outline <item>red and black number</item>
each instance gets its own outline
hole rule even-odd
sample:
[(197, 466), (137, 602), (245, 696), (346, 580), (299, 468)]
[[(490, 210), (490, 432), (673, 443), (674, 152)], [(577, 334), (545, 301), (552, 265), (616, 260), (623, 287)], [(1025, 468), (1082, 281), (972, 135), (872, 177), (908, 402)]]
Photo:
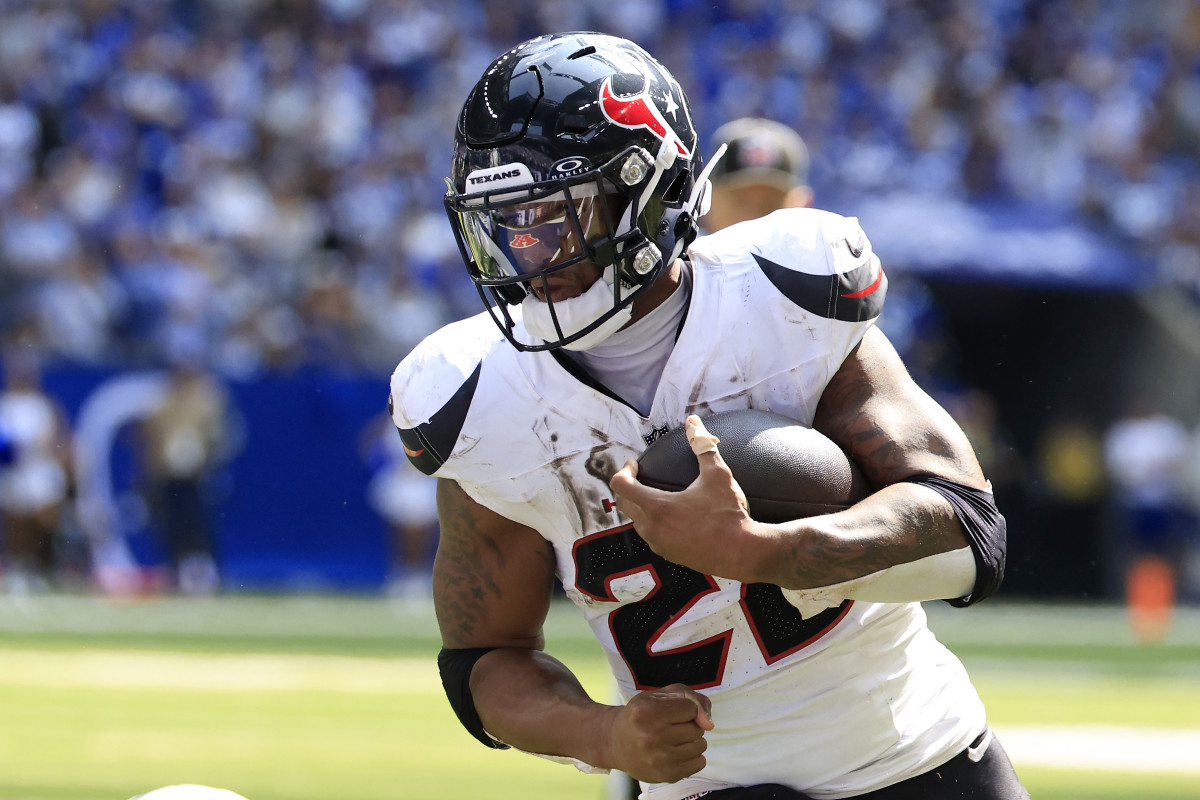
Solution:
[[(697, 690), (721, 684), (733, 633), (731, 628), (704, 639), (669, 649), (655, 650), (666, 631), (706, 596), (720, 590), (712, 577), (668, 561), (654, 553), (630, 525), (587, 536), (575, 543), (576, 588), (599, 602), (619, 602), (610, 585), (616, 578), (647, 572), (654, 585), (641, 599), (612, 610), (608, 620), (615, 642), (641, 691), (676, 683), (683, 683)], [(852, 600), (805, 620), (785, 598), (778, 586), (768, 584), (743, 585), (740, 606), (766, 663), (770, 665), (808, 646), (832, 629), (848, 613)]]

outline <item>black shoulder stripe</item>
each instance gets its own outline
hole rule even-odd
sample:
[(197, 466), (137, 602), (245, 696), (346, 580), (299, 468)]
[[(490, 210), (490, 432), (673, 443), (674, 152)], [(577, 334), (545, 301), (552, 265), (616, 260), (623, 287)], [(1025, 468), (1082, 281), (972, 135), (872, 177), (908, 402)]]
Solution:
[(878, 259), (872, 258), (862, 265), (845, 273), (827, 276), (813, 275), (789, 269), (754, 253), (755, 259), (766, 276), (776, 288), (793, 302), (808, 311), (830, 319), (852, 322), (874, 319), (880, 315), (886, 293), (887, 282)]
[(482, 365), (480, 364), (446, 404), (426, 422), (411, 429), (398, 429), (407, 456), (412, 464), (425, 474), (430, 475), (437, 471), (450, 455), (461, 431), (479, 381)]

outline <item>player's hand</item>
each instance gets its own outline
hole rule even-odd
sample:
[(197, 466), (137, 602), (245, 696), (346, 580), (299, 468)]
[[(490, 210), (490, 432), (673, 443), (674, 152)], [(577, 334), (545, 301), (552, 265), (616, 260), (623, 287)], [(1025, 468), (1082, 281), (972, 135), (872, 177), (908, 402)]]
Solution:
[(634, 696), (626, 705), (618, 709), (609, 732), (613, 765), (637, 780), (655, 783), (672, 783), (694, 774), (705, 767), (705, 732), (714, 729), (709, 698), (681, 684), (674, 684), (661, 689), (646, 691)]
[(755, 536), (755, 523), (750, 519), (746, 497), (716, 447), (717, 440), (705, 428), (698, 416), (690, 415), (685, 422), (688, 440), (699, 462), (699, 477), (682, 492), (666, 492), (646, 486), (637, 480), (637, 462), (630, 458), (610, 481), (617, 507), (632, 520), (638, 533), (654, 552), (668, 560), (710, 575), (745, 580), (752, 578), (749, 540)]

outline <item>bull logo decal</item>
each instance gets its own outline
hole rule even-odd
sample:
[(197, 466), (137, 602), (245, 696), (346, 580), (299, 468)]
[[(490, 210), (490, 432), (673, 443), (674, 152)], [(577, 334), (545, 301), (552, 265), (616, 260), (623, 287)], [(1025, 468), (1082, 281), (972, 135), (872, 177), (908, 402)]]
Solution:
[(633, 96), (617, 97), (612, 90), (612, 79), (609, 75), (600, 88), (600, 105), (605, 116), (612, 122), (622, 127), (633, 129), (645, 128), (661, 140), (673, 143), (679, 154), (690, 159), (691, 153), (665, 118), (645, 88)]

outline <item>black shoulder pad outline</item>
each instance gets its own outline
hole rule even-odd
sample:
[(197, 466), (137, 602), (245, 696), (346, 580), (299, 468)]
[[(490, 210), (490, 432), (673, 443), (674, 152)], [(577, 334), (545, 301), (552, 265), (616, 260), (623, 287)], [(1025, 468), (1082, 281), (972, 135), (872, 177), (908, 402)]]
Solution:
[(444, 406), (427, 421), (411, 429), (398, 428), (405, 452), (411, 463), (424, 474), (431, 475), (437, 471), (450, 455), (461, 431), (479, 381), (482, 366), (482, 362)]
[(857, 322), (874, 319), (881, 313), (886, 293), (886, 283), (882, 266), (876, 257), (845, 273), (830, 275), (813, 275), (789, 269), (757, 254), (752, 254), (766, 276), (777, 289), (795, 304), (810, 312), (826, 318), (849, 322)]

